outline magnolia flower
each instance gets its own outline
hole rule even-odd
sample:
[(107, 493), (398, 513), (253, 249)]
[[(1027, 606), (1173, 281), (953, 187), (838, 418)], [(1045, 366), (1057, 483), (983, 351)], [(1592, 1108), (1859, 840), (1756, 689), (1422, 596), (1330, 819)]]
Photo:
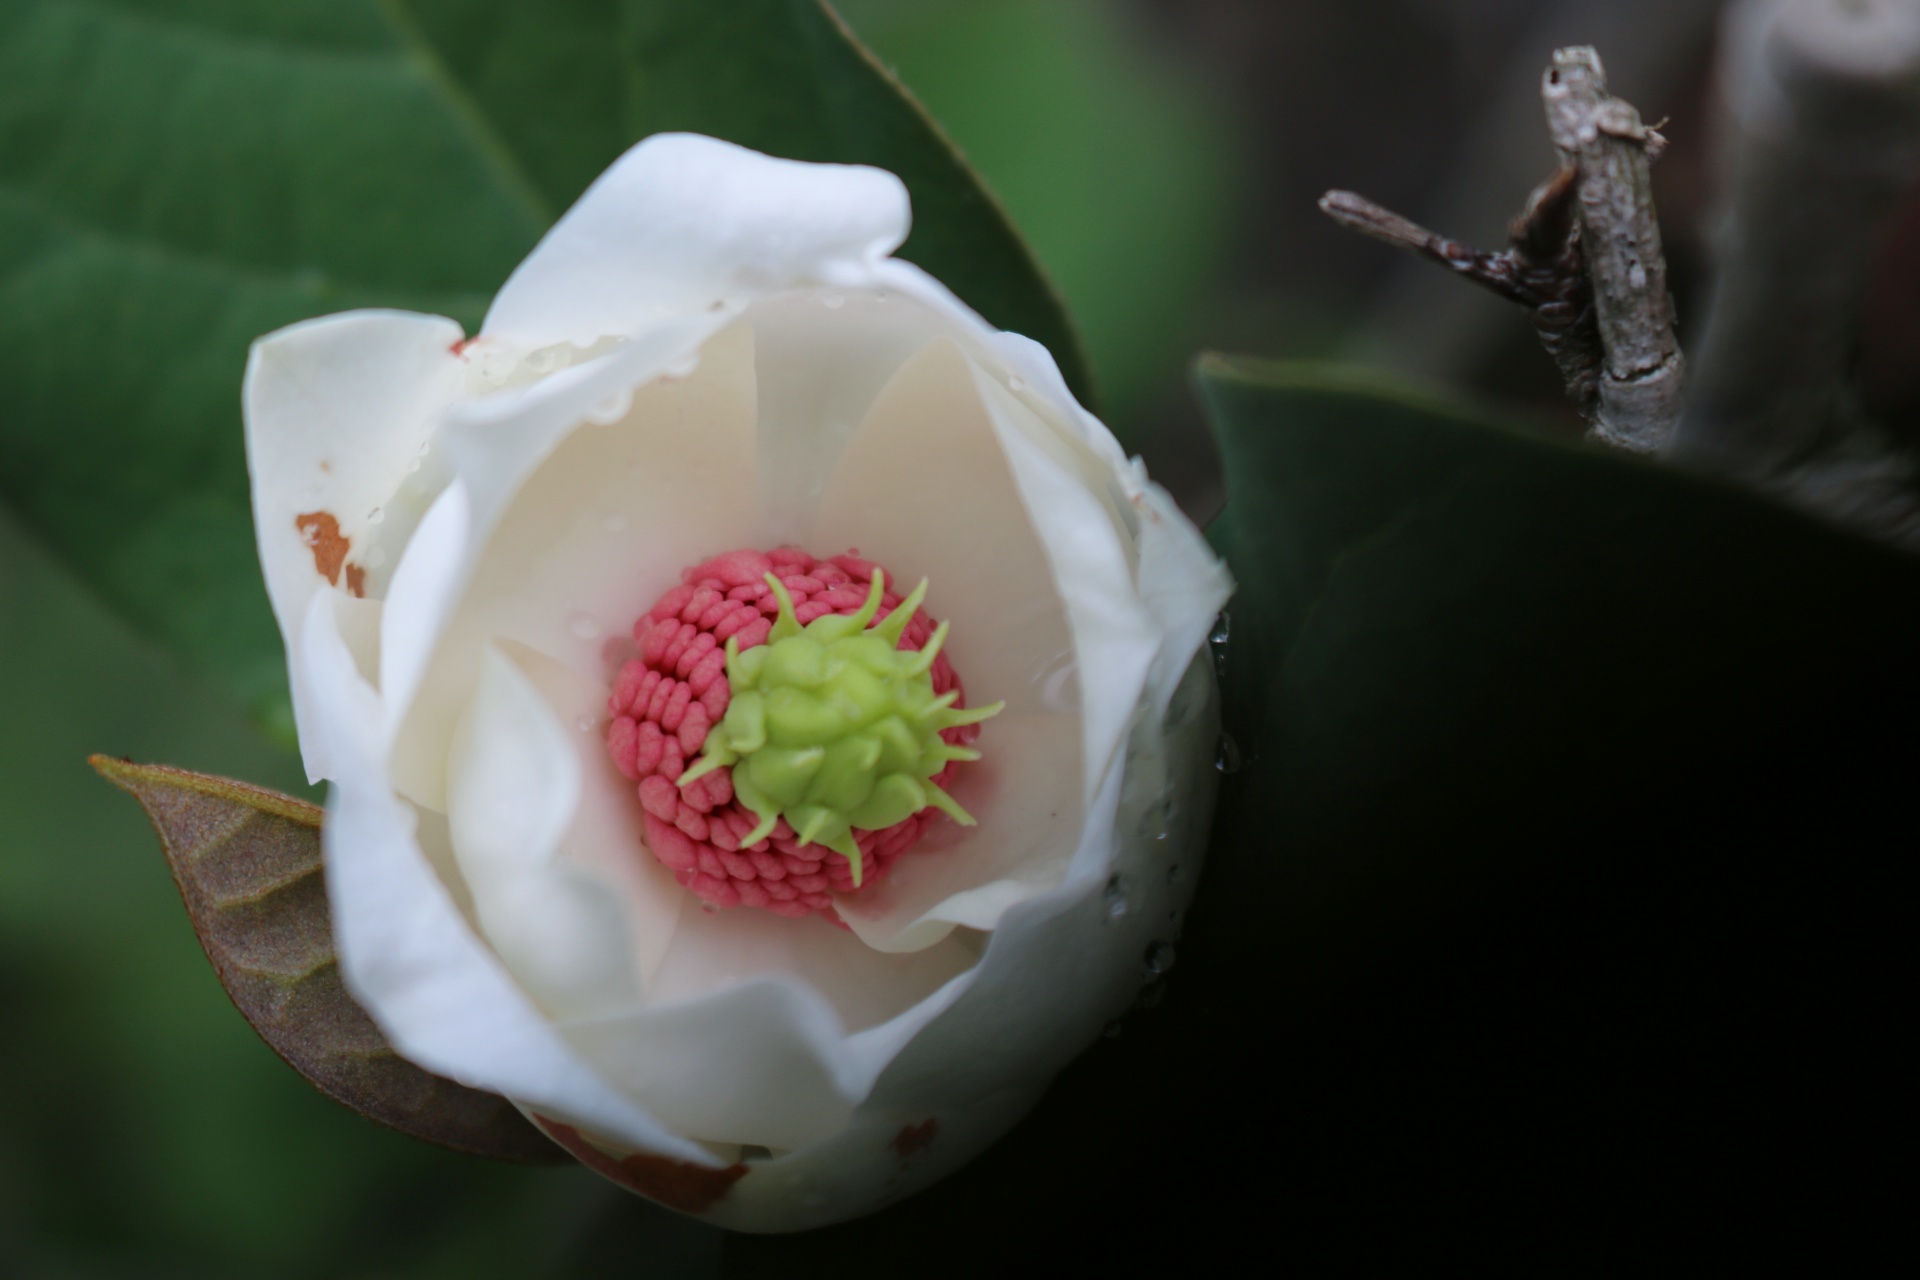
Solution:
[(1230, 586), (1198, 533), (1072, 396), (1041, 346), (990, 327), (923, 271), (889, 256), (909, 229), (905, 187), (882, 170), (779, 161), (700, 136), (659, 135), (636, 146), (599, 179), (505, 283), (475, 338), (444, 317), (366, 310), (300, 323), (259, 340), (248, 368), (244, 402), (260, 557), (287, 649), (300, 745), (311, 777), (332, 782), (323, 847), (343, 976), (401, 1053), (428, 1069), (509, 1098), (579, 1159), (632, 1189), (739, 1230), (791, 1230), (853, 1217), (942, 1176), (1003, 1132), (1165, 963), (1204, 840), (1217, 727), (1205, 638)]

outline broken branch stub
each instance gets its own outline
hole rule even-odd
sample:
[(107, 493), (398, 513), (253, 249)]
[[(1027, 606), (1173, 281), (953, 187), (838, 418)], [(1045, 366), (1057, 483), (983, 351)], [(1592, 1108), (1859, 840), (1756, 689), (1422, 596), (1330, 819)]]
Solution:
[(1510, 227), (1509, 247), (1502, 252), (1487, 252), (1443, 236), (1351, 192), (1335, 190), (1324, 194), (1318, 207), (1341, 225), (1424, 257), (1530, 311), (1539, 340), (1559, 367), (1568, 398), (1591, 423), (1595, 408), (1601, 354), (1576, 224), (1571, 210), (1576, 175), (1565, 168), (1536, 188)]
[(1686, 366), (1676, 337), (1663, 249), (1651, 191), (1650, 164), (1665, 144), (1659, 133), (1643, 124), (1636, 108), (1607, 92), (1603, 65), (1593, 48), (1578, 46), (1558, 50), (1543, 78), (1542, 93), (1550, 133), (1565, 162), (1578, 172), (1576, 209), (1604, 360), (1599, 374), (1595, 435), (1636, 452), (1657, 452), (1671, 439), (1682, 417)]
[(320, 842), (321, 810), (295, 798), (227, 779), (96, 755), (89, 761), (102, 776), (137, 799), (152, 821), (197, 935), (230, 999), (269, 1047), (321, 1092), (372, 1120), (415, 1137), (468, 1153), (521, 1163), (564, 1163), (571, 1159), (504, 1099), (434, 1075), (401, 1058), (344, 986), (333, 942)]

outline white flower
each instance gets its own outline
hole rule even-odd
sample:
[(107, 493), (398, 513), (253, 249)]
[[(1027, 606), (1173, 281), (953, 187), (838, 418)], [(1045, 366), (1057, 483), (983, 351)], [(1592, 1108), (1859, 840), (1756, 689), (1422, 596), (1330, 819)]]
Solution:
[[(882, 170), (779, 161), (695, 135), (658, 135), (633, 148), (596, 182), (506, 283), (474, 340), (445, 318), (371, 310), (300, 323), (256, 343), (244, 401), (260, 555), (288, 654), (301, 745), (310, 775), (333, 783), (324, 843), (344, 977), (401, 1053), (429, 1069), (510, 1098), (608, 1175), (732, 1228), (781, 1231), (845, 1219), (942, 1176), (1003, 1132), (1137, 991), (1194, 878), (1211, 800), (1216, 717), (1203, 643), (1229, 582), (1195, 530), (1071, 395), (1042, 347), (988, 326), (921, 270), (889, 256), (909, 228), (905, 188)], [(708, 911), (645, 848), (635, 787), (608, 759), (605, 709), (622, 635), (689, 567), (718, 552), (786, 545), (827, 557), (853, 548), (910, 583), (924, 577), (973, 705), (1005, 700), (953, 787), (979, 825), (943, 827), (933, 851), (905, 853), (885, 881), (839, 907), (851, 929), (744, 908)]]

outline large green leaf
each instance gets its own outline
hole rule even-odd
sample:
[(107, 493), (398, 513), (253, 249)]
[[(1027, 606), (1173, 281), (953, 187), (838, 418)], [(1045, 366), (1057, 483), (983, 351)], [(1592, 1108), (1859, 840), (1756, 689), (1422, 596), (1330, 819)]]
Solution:
[(1167, 995), (1065, 1072), (1031, 1120), (949, 1182), (871, 1221), (791, 1239), (729, 1241), (730, 1274), (811, 1273), (850, 1256), (899, 1256), (927, 1239), (949, 1242), (926, 1275), (978, 1275), (1005, 1257), (1125, 1274), (1181, 1272), (1214, 1250), (1347, 1272), (1365, 1255), (1524, 1257), (1544, 1235), (1559, 1256), (1625, 1246), (1772, 1238), (1844, 1195), (1858, 1232), (1889, 1199), (1869, 1150), (1893, 1108), (1892, 1048), (1904, 1038), (1920, 678), (1920, 562), (1818, 526), (1763, 501), (1644, 463), (1489, 425), (1442, 401), (1350, 372), (1206, 360), (1200, 382), (1227, 461), (1231, 517), (1215, 532), (1239, 579), (1224, 650), (1234, 771)]
[(933, 126), (818, 0), (732, 0), (722, 5), (640, 0), (0, 0), (0, 497), (127, 616), (259, 708), (284, 701), (279, 648), (253, 556), (237, 405), (247, 343), (258, 334), (306, 316), (367, 304), (436, 311), (475, 326), (490, 295), (560, 211), (628, 144), (660, 129), (696, 129), (797, 159), (873, 162), (898, 172), (912, 189), (917, 225), (905, 250), (996, 323), (1047, 342), (1084, 394), (1085, 372), (1064, 313), (1004, 216)]

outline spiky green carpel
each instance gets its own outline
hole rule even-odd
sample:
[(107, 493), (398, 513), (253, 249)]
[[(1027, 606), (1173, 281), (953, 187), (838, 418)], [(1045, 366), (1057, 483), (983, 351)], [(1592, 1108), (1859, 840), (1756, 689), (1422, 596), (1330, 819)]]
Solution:
[(724, 718), (708, 732), (701, 758), (677, 779), (681, 787), (718, 768), (731, 767), (734, 795), (762, 821), (740, 844), (749, 846), (767, 837), (784, 816), (802, 845), (819, 843), (848, 858), (856, 888), (862, 882), (862, 859), (852, 831), (886, 829), (931, 805), (965, 826), (976, 821), (931, 779), (950, 762), (978, 760), (978, 751), (947, 744), (941, 730), (985, 721), (1005, 705), (956, 710), (957, 691), (935, 694), (930, 671), (949, 631), (943, 621), (919, 652), (899, 650), (900, 637), (926, 595), (926, 580), (883, 621), (871, 626), (883, 601), (884, 575), (876, 569), (865, 605), (855, 615), (825, 615), (802, 627), (786, 587), (771, 572), (765, 576), (780, 608), (766, 643), (743, 651), (730, 638), (725, 648), (731, 697)]

